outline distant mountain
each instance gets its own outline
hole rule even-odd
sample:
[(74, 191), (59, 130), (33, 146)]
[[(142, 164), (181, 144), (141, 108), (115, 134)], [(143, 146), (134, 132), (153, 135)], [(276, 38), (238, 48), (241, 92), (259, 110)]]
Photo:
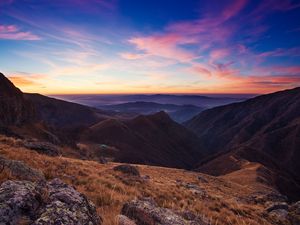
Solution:
[(241, 103), (235, 103), (203, 111), (197, 116), (185, 123), (186, 127), (195, 132), (200, 140), (201, 146), (211, 154), (216, 154), (200, 163), (199, 170), (216, 175), (221, 175), (234, 170), (238, 170), (238, 163), (229, 162), (233, 158), (239, 158), (238, 162), (242, 159), (261, 163), (271, 168), (287, 172), (300, 181), (300, 163), (299, 165), (300, 156), (300, 87), (295, 89), (282, 91), (266, 95), (259, 96)]
[(120, 151), (113, 156), (116, 161), (134, 163), (156, 165), (171, 167), (186, 168), (192, 168), (195, 164), (202, 156), (197, 138), (194, 134), (175, 122), (164, 112), (160, 112), (155, 114), (147, 116), (139, 116), (131, 120), (122, 121), (114, 119), (109, 119), (92, 126), (82, 134), (81, 141), (85, 143), (97, 143), (112, 146)]
[(104, 105), (113, 105), (126, 103), (133, 102), (150, 102), (162, 104), (188, 105), (197, 106), (203, 108), (209, 108), (221, 105), (229, 104), (230, 103), (242, 101), (246, 99), (245, 97), (228, 97), (216, 96), (210, 97), (199, 95), (185, 95), (157, 94), (153, 95), (140, 94), (136, 95), (54, 95), (53, 97), (78, 103), (95, 107), (101, 107)]
[(124, 113), (129, 113), (133, 115), (137, 115), (142, 114), (147, 115), (156, 113), (162, 111), (166, 112), (173, 120), (180, 123), (181, 122), (187, 121), (200, 112), (204, 110), (204, 108), (192, 105), (184, 105), (166, 104), (162, 104), (151, 102), (144, 102), (140, 101), (142, 102), (132, 102), (120, 104), (112, 105), (106, 105), (100, 106), (98, 107), (107, 110), (111, 110)]

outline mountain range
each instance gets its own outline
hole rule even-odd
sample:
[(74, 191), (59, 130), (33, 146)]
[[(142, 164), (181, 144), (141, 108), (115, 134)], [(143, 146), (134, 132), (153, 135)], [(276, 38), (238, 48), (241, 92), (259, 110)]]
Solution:
[[(0, 99), (0, 132), (5, 135), (18, 137), (25, 140), (30, 139), (50, 142), (62, 148), (62, 155), (92, 160), (101, 160), (105, 158), (113, 161), (181, 168), (202, 172), (216, 176), (228, 176), (231, 180), (238, 176), (246, 176), (249, 172), (257, 174), (255, 179), (260, 179), (261, 183), (274, 187), (286, 195), (292, 200), (298, 200), (300, 191), (299, 159), (300, 133), (300, 88), (293, 89), (260, 96), (244, 101), (211, 108), (203, 111), (182, 125), (176, 122), (165, 112), (160, 112), (150, 115), (141, 115), (130, 117), (128, 113), (118, 112), (86, 106), (40, 95), (23, 93), (10, 82), (4, 75), (0, 73), (0, 86), (1, 90)], [(155, 98), (162, 99), (166, 98), (159, 95)], [(177, 96), (173, 99), (182, 99), (186, 98)]]

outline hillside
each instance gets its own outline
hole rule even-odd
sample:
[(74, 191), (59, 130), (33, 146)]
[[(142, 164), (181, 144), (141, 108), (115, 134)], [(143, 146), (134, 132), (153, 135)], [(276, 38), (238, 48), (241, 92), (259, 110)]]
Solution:
[[(272, 211), (272, 207), (288, 207), (285, 196), (280, 195), (277, 190), (265, 184), (260, 178), (268, 179), (268, 173), (262, 173), (260, 164), (249, 164), (237, 174), (231, 174), (221, 177), (215, 177), (192, 171), (141, 165), (137, 165), (141, 177), (128, 175), (114, 170), (114, 166), (121, 165), (116, 163), (100, 164), (96, 162), (62, 157), (51, 157), (39, 154), (22, 146), (22, 140), (0, 137), (0, 155), (6, 159), (22, 161), (31, 167), (45, 174), (46, 179), (60, 178), (66, 183), (76, 187), (76, 190), (84, 194), (95, 204), (98, 215), (102, 217), (104, 225), (119, 225), (116, 218), (120, 213), (123, 205), (127, 202), (137, 198), (142, 199), (146, 197), (152, 199), (161, 207), (165, 207), (175, 211), (187, 213), (191, 216), (195, 214), (203, 219), (208, 224), (219, 224), (230, 225), (249, 224), (254, 225), (263, 224), (270, 225), (274, 224), (291, 225), (292, 223), (275, 210)], [(0, 184), (9, 179), (13, 180), (19, 178), (4, 170), (0, 175)], [(292, 210), (287, 218), (297, 218)], [(295, 207), (291, 205), (291, 210)]]
[(300, 88), (296, 88), (291, 90), (282, 91), (266, 95), (259, 96), (241, 103), (236, 103), (207, 110), (201, 113), (185, 124), (190, 129), (196, 133), (200, 140), (202, 146), (210, 152), (211, 156), (200, 163), (199, 171), (204, 171), (211, 174), (218, 175), (225, 174), (225, 170), (238, 170), (238, 168), (232, 169), (237, 164), (230, 163), (230, 155), (234, 156), (254, 162), (259, 162), (272, 169), (284, 171), (299, 182), (299, 176), (300, 166), (299, 162), (300, 156), (299, 148), (300, 144)]
[(123, 120), (109, 119), (92, 126), (83, 133), (81, 137), (81, 143), (90, 144), (98, 143), (97, 145), (104, 144), (115, 148), (119, 150), (111, 155), (116, 161), (134, 163), (156, 165), (181, 168), (192, 168), (202, 155), (197, 138), (195, 135), (182, 126), (173, 121), (165, 112), (160, 112), (155, 114), (147, 116), (139, 116), (130, 120)]
[[(197, 137), (183, 126), (176, 123), (165, 112), (160, 112), (153, 115), (143, 116), (138, 116), (132, 119), (119, 113), (101, 110), (78, 104), (52, 98), (38, 94), (24, 94), (11, 83), (8, 79), (3, 76), (2, 86), (5, 87), (3, 93), (5, 92), (14, 98), (20, 99), (24, 110), (33, 109), (35, 113), (31, 116), (30, 120), (24, 117), (24, 124), (19, 124), (19, 127), (4, 126), (7, 132), (1, 132), (7, 135), (18, 137), (27, 140), (33, 140), (50, 142), (60, 146), (62, 150), (60, 154), (73, 157), (97, 160), (114, 160), (120, 162), (138, 163), (183, 168), (193, 168), (196, 162), (201, 158), (203, 153), (200, 149)], [(9, 120), (11, 114), (7, 112), (1, 119), (1, 121)], [(13, 110), (15, 105), (10, 105), (11, 98), (7, 103)], [(101, 145), (107, 145), (108, 149), (103, 148)], [(15, 118), (21, 115), (14, 115)], [(22, 114), (22, 112), (17, 111), (17, 113)]]

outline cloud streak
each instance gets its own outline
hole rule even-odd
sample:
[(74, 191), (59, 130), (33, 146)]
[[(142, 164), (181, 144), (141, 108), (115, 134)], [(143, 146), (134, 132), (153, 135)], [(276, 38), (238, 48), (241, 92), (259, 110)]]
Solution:
[(17, 26), (13, 25), (0, 25), (0, 39), (9, 40), (21, 40), (34, 41), (42, 39), (38, 36), (27, 31), (25, 32), (20, 30)]

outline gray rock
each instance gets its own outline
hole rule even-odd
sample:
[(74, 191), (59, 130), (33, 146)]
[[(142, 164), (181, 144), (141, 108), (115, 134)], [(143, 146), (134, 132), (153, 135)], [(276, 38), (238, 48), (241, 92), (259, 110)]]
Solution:
[(287, 210), (283, 209), (277, 209), (272, 211), (271, 210), (270, 215), (276, 218), (276, 220), (281, 221), (283, 222), (287, 220), (288, 212)]
[(197, 225), (206, 225), (206, 223), (199, 218), (192, 218), (184, 217), (178, 213), (176, 213), (170, 209), (158, 207), (153, 201), (145, 200), (134, 200), (123, 205), (122, 214), (135, 221), (139, 225)]
[(72, 187), (64, 183), (58, 179), (55, 179), (50, 182), (43, 182), (35, 183), (27, 181), (7, 181), (0, 186), (0, 224), (5, 224), (16, 225), (20, 219), (26, 218), (33, 225), (50, 225), (55, 224), (82, 225), (98, 225), (102, 223), (102, 219), (97, 214), (95, 206), (82, 194), (78, 192)]
[(204, 196), (205, 196), (207, 195), (205, 191), (206, 190), (204, 190), (197, 185), (189, 183), (188, 183), (184, 185), (186, 186), (185, 187), (190, 190), (193, 191), (191, 192), (197, 195)]
[(126, 174), (134, 176), (138, 176), (139, 178), (140, 174), (137, 168), (137, 167), (127, 164), (123, 164), (125, 165), (119, 165), (113, 168), (115, 172), (116, 171), (119, 171)]
[(8, 170), (11, 174), (13, 176), (17, 178), (17, 179), (24, 180), (32, 181), (45, 180), (44, 174), (40, 171), (32, 168), (28, 166), (24, 163), (20, 161), (12, 160), (8, 159), (0, 158), (0, 168), (2, 168)]
[(5, 181), (0, 187), (0, 224), (12, 224), (10, 225), (18, 224), (19, 218), (26, 217), (31, 221), (34, 217), (36, 211), (42, 203), (42, 198), (41, 193), (37, 186), (33, 183), (28, 181)]
[(123, 215), (118, 215), (116, 219), (117, 219), (117, 221), (118, 225), (137, 225), (134, 221)]
[(33, 142), (25, 142), (24, 145), (27, 148), (37, 151), (38, 153), (45, 154), (51, 156), (58, 156), (60, 153), (60, 151), (57, 146), (54, 145), (48, 142), (43, 142), (35, 141)]
[(280, 210), (280, 209), (284, 210), (288, 210), (289, 207), (287, 203), (283, 202), (271, 202), (273, 203), (269, 203), (269, 207), (265, 210), (268, 212), (271, 212), (275, 210)]
[(299, 225), (300, 223), (300, 201), (299, 201), (295, 203), (290, 206), (289, 211), (289, 218), (292, 225)]

